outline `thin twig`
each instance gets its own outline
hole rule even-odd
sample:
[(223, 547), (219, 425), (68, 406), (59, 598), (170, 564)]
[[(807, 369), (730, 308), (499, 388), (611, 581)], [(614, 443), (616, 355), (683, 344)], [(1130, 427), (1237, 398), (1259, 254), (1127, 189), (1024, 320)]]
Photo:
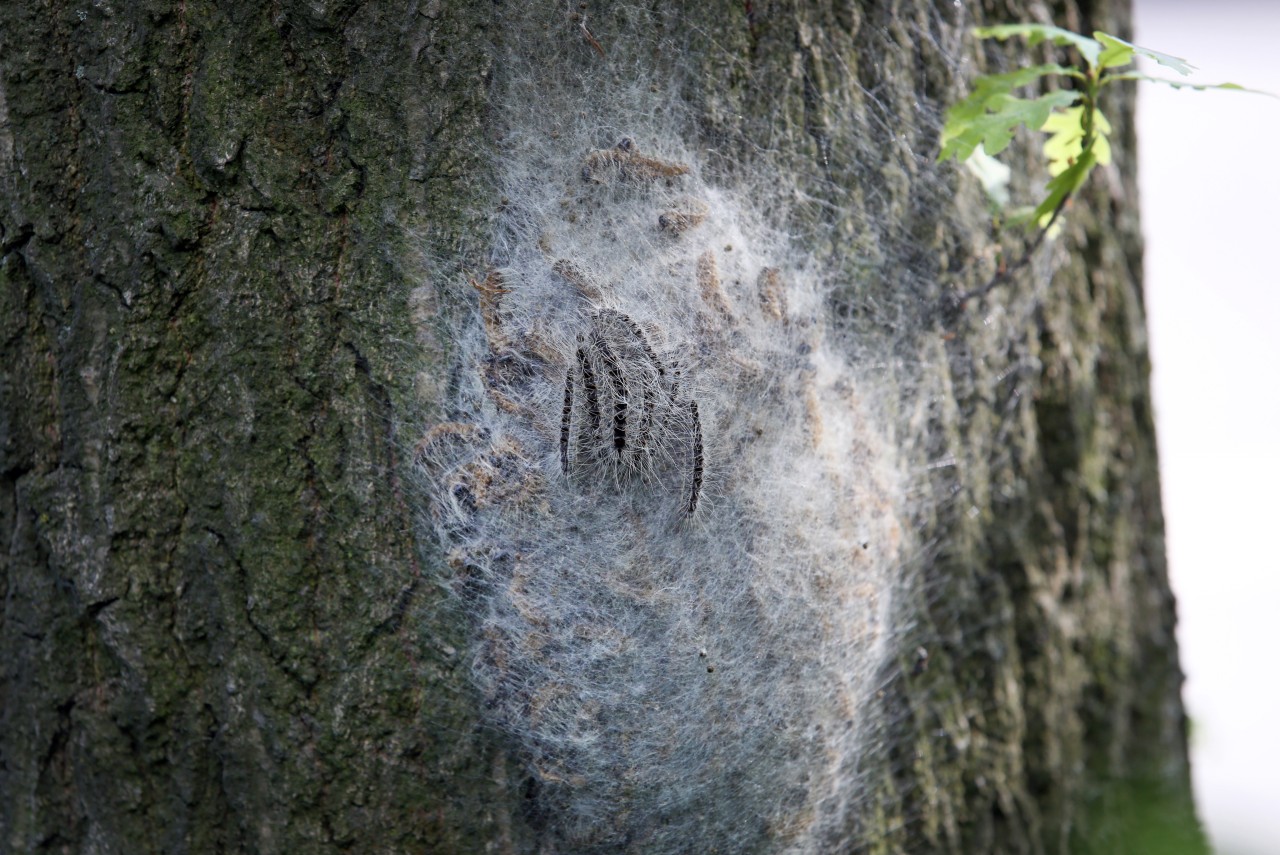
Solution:
[(1073, 194), (1068, 194), (1054, 209), (1048, 221), (1039, 231), (1017, 262), (999, 271), (984, 285), (958, 295), (952, 298), (953, 307), (957, 309), (961, 307), (970, 299), (984, 296), (997, 287), (1007, 282), (1016, 274), (1026, 267), (1065, 207)]

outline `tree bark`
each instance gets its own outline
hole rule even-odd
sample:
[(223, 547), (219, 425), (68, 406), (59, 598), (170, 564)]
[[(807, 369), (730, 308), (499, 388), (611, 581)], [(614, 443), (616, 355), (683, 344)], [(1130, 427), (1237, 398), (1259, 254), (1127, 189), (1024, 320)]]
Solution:
[[(706, 153), (698, 181), (764, 194), (766, 168), (799, 204), (789, 224), (817, 264), (847, 274), (818, 312), (860, 334), (890, 362), (935, 365), (918, 437), (914, 489), (934, 497), (900, 516), (910, 538), (870, 691), (859, 700), (860, 752), (851, 762), (839, 834), (805, 835), (824, 804), (800, 800), (789, 823), (744, 813), (738, 838), (683, 838), (672, 851), (1044, 852), (1204, 850), (1192, 808), (1148, 384), (1130, 90), (1113, 110), (1115, 166), (1095, 177), (1035, 266), (1006, 287), (955, 313), (947, 300), (990, 276), (996, 245), (979, 192), (954, 166), (934, 164), (940, 115), (976, 69), (1019, 61), (1016, 47), (974, 46), (968, 26), (1033, 18), (1127, 34), (1127, 3), (1009, 4), (655, 3), (647, 7), (338, 2), (265, 5), (151, 1), (127, 4), (6, 3), (0, 18), (0, 522), (4, 535), (0, 764), (0, 848), (15, 852), (302, 852), (657, 851), (658, 826), (693, 827), (676, 807), (657, 819), (636, 805), (665, 802), (663, 791), (617, 790), (594, 831), (564, 819), (581, 796), (501, 711), (478, 602), (440, 524), (440, 472), (423, 473), (419, 455), (434, 425), (466, 423), (467, 337), (500, 322), (498, 307), (466, 294), (498, 259), (518, 118), (509, 99), (536, 69), (548, 100), (529, 109), (574, 111), (555, 94), (644, 81), (628, 114), (670, 79), (681, 146)], [(755, 769), (780, 749), (764, 736), (723, 768)], [(1022, 146), (1022, 192), (1043, 180), (1030, 145)], [(715, 527), (711, 487), (700, 519)]]

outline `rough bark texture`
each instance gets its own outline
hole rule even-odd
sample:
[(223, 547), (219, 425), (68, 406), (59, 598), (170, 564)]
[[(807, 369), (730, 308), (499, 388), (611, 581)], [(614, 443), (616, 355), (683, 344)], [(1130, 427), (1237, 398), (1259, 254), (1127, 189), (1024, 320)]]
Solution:
[[(503, 6), (440, 3), (150, 3), (8, 3), (0, 14), (0, 491), (4, 608), (0, 636), (0, 848), (14, 852), (526, 851), (539, 845), (539, 822), (519, 761), (485, 725), (465, 668), (467, 628), (433, 580), (434, 546), (416, 534), (419, 497), (404, 485), (406, 449), (446, 358), (413, 324), (455, 311), (422, 290), (418, 251), (472, 270), (482, 265), (488, 88), (505, 39)], [(1067, 219), (1050, 288), (1015, 285), (935, 326), (951, 357), (953, 400), (941, 403), (932, 431), (971, 454), (925, 536), (937, 546), (876, 714), (882, 721), (873, 807), (849, 839), (849, 850), (979, 852), (1161, 851), (1165, 833), (1197, 852), (1148, 387), (1129, 103), (1112, 113), (1117, 167), (1099, 175)], [(920, 11), (911, 3), (705, 3), (652, 11), (656, 30), (686, 28), (706, 85), (684, 94), (705, 116), (702, 133), (722, 151), (780, 148), (794, 165), (793, 182), (837, 203), (897, 216), (946, 287), (969, 287), (984, 276), (966, 253), (991, 241), (971, 187), (962, 225), (916, 203), (917, 155), (931, 150), (915, 104), (947, 104), (963, 84), (909, 23), (948, 33), (977, 22), (1025, 19), (1026, 8)], [(864, 112), (866, 135), (881, 145), (880, 184), (829, 156), (832, 107)], [(1057, 8), (1054, 19), (1074, 29), (1128, 30), (1126, 5), (1099, 1)], [(555, 39), (576, 41), (568, 61), (596, 74), (605, 61), (569, 18)], [(1034, 306), (1017, 332), (981, 321), (1001, 301)], [(611, 44), (609, 4), (591, 4), (592, 38)], [(847, 299), (846, 311), (897, 285), (887, 273)]]

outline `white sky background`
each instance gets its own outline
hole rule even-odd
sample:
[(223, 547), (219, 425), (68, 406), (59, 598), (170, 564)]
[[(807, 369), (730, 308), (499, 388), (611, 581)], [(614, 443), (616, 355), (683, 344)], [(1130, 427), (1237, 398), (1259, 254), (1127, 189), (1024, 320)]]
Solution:
[[(1280, 532), (1280, 202), (1280, 100), (1234, 92), (1197, 92), (1139, 83), (1138, 128), (1147, 297), (1154, 369), (1154, 389), (1172, 582), (1179, 601), (1181, 657), (1188, 679), (1184, 694), (1192, 720), (1193, 774), (1201, 818), (1222, 855), (1280, 853)], [(1280, 0), (1135, 0), (1135, 42), (1186, 59), (1202, 70), (1191, 79), (1206, 82), (1232, 82), (1280, 94)]]

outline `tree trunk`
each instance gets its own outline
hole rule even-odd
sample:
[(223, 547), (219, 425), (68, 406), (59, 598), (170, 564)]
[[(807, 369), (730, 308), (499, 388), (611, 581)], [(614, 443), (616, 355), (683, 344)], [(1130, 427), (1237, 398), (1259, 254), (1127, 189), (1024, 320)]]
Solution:
[[(998, 245), (975, 181), (935, 158), (942, 112), (976, 71), (1021, 62), (1016, 46), (975, 46), (970, 25), (1032, 18), (1126, 34), (1127, 3), (965, 9), (954, 3), (441, 4), (146, 2), (125, 4), (9, 3), (0, 14), (0, 519), (4, 534), (0, 846), (11, 852), (1140, 851), (1203, 850), (1192, 808), (1148, 386), (1130, 91), (1111, 109), (1116, 165), (1096, 176), (1032, 267), (989, 296), (956, 309), (951, 298), (993, 275)], [(1029, 195), (1043, 178), (1029, 143), (1018, 150), (1015, 190)]]

